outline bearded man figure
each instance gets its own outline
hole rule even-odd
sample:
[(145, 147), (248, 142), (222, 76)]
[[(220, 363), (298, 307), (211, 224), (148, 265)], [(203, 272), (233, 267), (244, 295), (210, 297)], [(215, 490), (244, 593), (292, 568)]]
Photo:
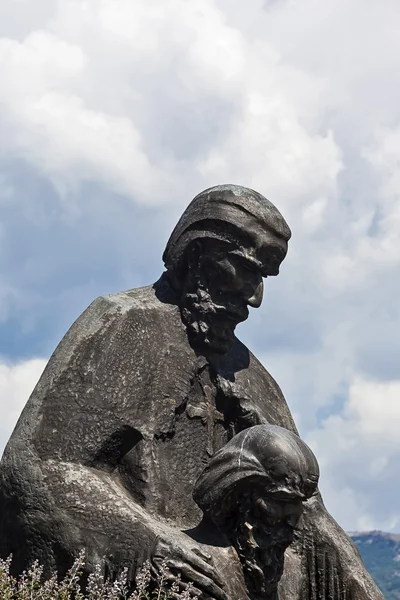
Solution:
[[(150, 556), (155, 577), (165, 557), (174, 575), (181, 573), (183, 589), (190, 580), (206, 600), (258, 600), (251, 590), (232, 591), (229, 575), (242, 567), (234, 545), (217, 550), (213, 537), (215, 526), (203, 529), (201, 539), (193, 533), (201, 520), (201, 511), (192, 496), (196, 481), (215, 453), (243, 430), (261, 424), (276, 425), (296, 433), (295, 425), (278, 385), (260, 363), (234, 335), (236, 325), (248, 317), (248, 308), (261, 306), (264, 278), (277, 275), (286, 251), (291, 232), (281, 214), (266, 198), (247, 188), (223, 184), (205, 191), (192, 201), (177, 224), (164, 253), (165, 272), (155, 285), (99, 298), (76, 321), (57, 348), (25, 408), (5, 450), (0, 467), (0, 556), (14, 555), (14, 572), (20, 572), (38, 558), (48, 571), (65, 571), (81, 548), (86, 548), (88, 571), (104, 557), (110, 574), (128, 566), (133, 576), (135, 566)], [(305, 502), (301, 528), (288, 550), (279, 592), (282, 600), (318, 599), (325, 600), (384, 600), (365, 569), (353, 543), (328, 514), (318, 493)]]
[[(240, 432), (213, 456), (195, 485), (193, 497), (204, 513), (204, 518), (197, 529), (199, 539), (203, 530), (209, 531), (211, 521), (217, 527), (218, 531), (232, 543), (240, 559), (242, 567), (242, 584), (246, 591), (244, 598), (250, 597), (259, 600), (277, 600), (279, 583), (284, 569), (284, 554), (287, 547), (293, 542), (295, 530), (303, 511), (304, 502), (316, 493), (319, 476), (319, 468), (315, 457), (307, 445), (296, 435), (286, 429), (272, 425), (256, 425)], [(234, 581), (233, 597), (238, 598), (239, 583)], [(233, 581), (232, 565), (228, 584)], [(218, 546), (213, 551), (214, 556), (221, 545), (221, 537)]]

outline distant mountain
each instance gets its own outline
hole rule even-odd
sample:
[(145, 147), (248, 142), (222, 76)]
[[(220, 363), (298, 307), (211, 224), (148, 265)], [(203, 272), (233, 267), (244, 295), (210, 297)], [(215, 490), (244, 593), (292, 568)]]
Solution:
[(383, 593), (386, 600), (400, 600), (400, 534), (393, 534), (376, 531), (370, 532), (350, 532), (349, 535), (357, 546), (366, 567)]

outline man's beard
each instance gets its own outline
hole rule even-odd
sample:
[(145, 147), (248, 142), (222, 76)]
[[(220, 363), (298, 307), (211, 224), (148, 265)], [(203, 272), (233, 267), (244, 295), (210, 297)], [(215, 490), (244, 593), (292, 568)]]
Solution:
[(220, 296), (216, 302), (209, 291), (199, 288), (194, 293), (184, 292), (181, 304), (181, 312), (183, 320), (187, 328), (190, 341), (197, 348), (222, 354), (227, 352), (234, 342), (235, 338), (234, 332), (237, 324), (247, 319), (248, 315), (247, 305), (236, 302), (226, 296)]

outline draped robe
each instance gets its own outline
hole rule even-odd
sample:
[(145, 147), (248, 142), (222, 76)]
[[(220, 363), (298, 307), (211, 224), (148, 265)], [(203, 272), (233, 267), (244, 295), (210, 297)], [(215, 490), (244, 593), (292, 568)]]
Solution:
[[(238, 339), (227, 354), (208, 360), (196, 354), (189, 342), (174, 295), (164, 275), (156, 285), (97, 298), (77, 320), (56, 349), (29, 400), (7, 445), (0, 467), (0, 554), (14, 553), (14, 570), (20, 571), (37, 559), (49, 570), (69, 566), (78, 549), (85, 547), (89, 566), (106, 557), (111, 570), (141, 561), (151, 550), (158, 536), (173, 535), (182, 545), (201, 519), (201, 512), (191, 497), (194, 483), (214, 452), (220, 448), (238, 431), (259, 423), (271, 423), (297, 432), (285, 400), (277, 383)], [(384, 600), (365, 569), (355, 546), (327, 512), (319, 495), (307, 502), (301, 530), (286, 554), (285, 572), (280, 584), (280, 599), (285, 600)], [(240, 589), (240, 565), (232, 547), (215, 543), (210, 549), (226, 581), (231, 600), (246, 600), (244, 589), (234, 597), (230, 587), (232, 577)]]

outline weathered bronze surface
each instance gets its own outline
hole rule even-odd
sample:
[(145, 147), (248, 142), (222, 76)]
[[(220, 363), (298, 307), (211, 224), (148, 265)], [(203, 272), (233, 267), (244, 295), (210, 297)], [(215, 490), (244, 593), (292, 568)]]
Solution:
[[(155, 285), (97, 298), (77, 320), (57, 348), (27, 404), (5, 450), (0, 466), (0, 555), (14, 554), (14, 571), (19, 572), (37, 559), (49, 570), (65, 571), (81, 548), (86, 547), (89, 571), (104, 556), (111, 575), (128, 565), (133, 579), (136, 566), (150, 556), (155, 577), (165, 556), (174, 574), (180, 572), (184, 581), (193, 581), (206, 599), (271, 600), (276, 598), (285, 546), (285, 568), (279, 584), (279, 600), (384, 600), (365, 569), (353, 543), (327, 512), (316, 488), (318, 468), (312, 453), (298, 437), (293, 419), (276, 381), (234, 334), (236, 325), (248, 317), (248, 307), (259, 307), (263, 297), (263, 278), (276, 275), (287, 251), (290, 231), (280, 212), (266, 199), (248, 188), (226, 185), (208, 189), (191, 202), (172, 234), (163, 257), (167, 269)], [(232, 464), (240, 456), (247, 461), (232, 484)], [(246, 468), (257, 469), (247, 480)]]

